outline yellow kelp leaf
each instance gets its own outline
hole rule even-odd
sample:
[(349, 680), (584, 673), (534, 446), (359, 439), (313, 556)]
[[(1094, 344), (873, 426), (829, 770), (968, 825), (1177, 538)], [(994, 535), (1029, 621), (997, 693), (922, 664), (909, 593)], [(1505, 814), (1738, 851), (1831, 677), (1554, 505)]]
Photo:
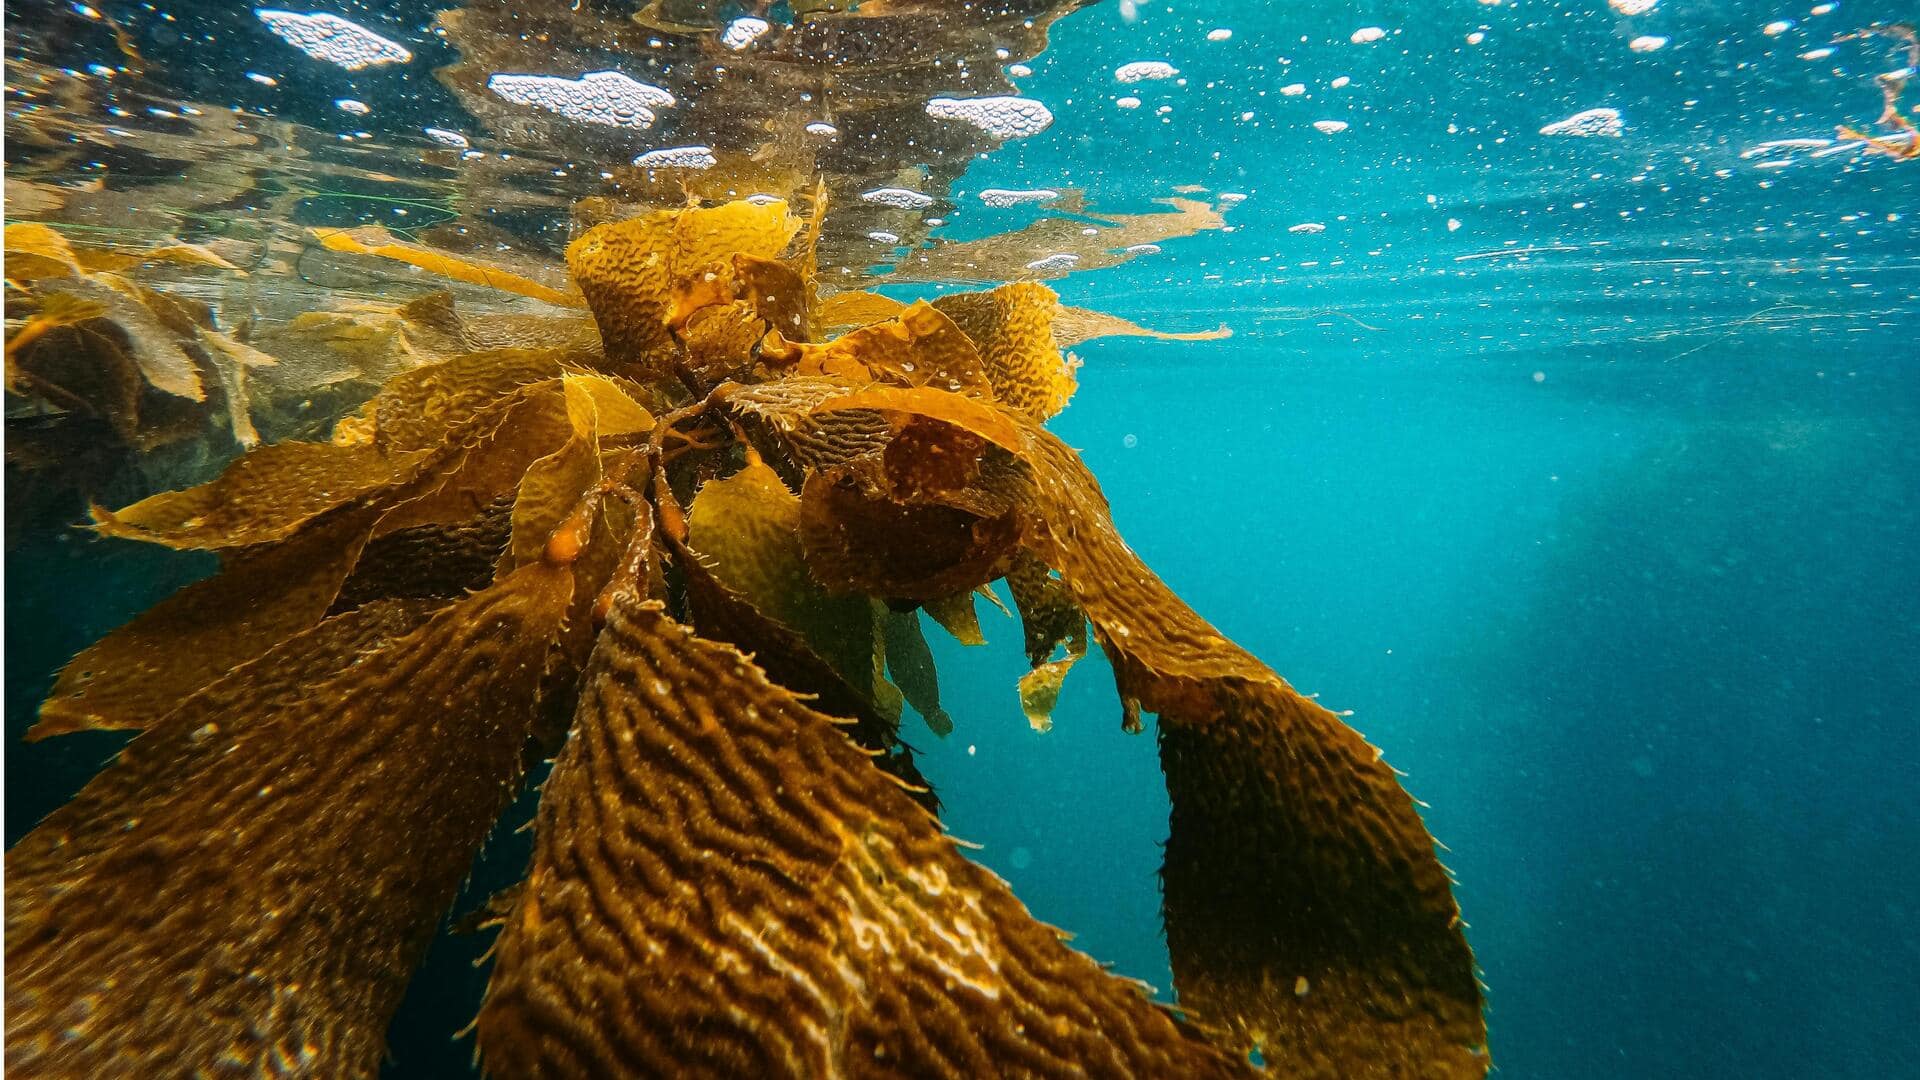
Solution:
[(873, 387), (826, 398), (810, 410), (813, 416), (847, 410), (871, 410), (927, 417), (967, 431), (1017, 455), (1024, 451), (1025, 437), (1006, 412), (973, 398), (931, 387)]
[(450, 431), (443, 447), (431, 452), (430, 465), (380, 498), (395, 507), (381, 522), (377, 534), (419, 525), (465, 521), (501, 497), (513, 493), (534, 461), (558, 451), (574, 434), (560, 378), (525, 385), (506, 397), (490, 404), (472, 419)]
[(1003, 881), (973, 862), (834, 723), (771, 682), (738, 650), (699, 638), (630, 594), (615, 603), (595, 651), (569, 740), (543, 789), (531, 869), (503, 924), (477, 1029), (482, 1064), (495, 1076), (670, 1076), (696, 1079), (768, 1076), (1253, 1076), (1250, 1066), (1214, 1048), (1128, 981), (1113, 977), (1028, 914)]
[(88, 248), (76, 250), (76, 257), (80, 266), (88, 271), (118, 271), (153, 262), (169, 262), (189, 265), (210, 267), (245, 274), (240, 268), (217, 254), (200, 245), (175, 242), (136, 252)]
[(734, 202), (715, 207), (650, 212), (628, 220), (595, 225), (567, 246), (566, 262), (594, 315), (610, 360), (651, 373), (664, 373), (673, 345), (673, 330), (684, 325), (700, 307), (733, 300), (733, 258), (737, 253), (771, 260), (780, 255), (800, 227), (783, 200), (764, 203)]
[(1231, 330), (1224, 325), (1212, 331), (1186, 332), (1164, 332), (1143, 327), (1121, 317), (1098, 311), (1058, 304), (1052, 316), (1052, 329), (1057, 349), (1067, 349), (1086, 341), (1104, 337), (1121, 336), (1147, 337), (1158, 340), (1183, 341), (1200, 341), (1226, 339), (1232, 336)]
[(601, 481), (601, 468), (598, 448), (597, 407), (591, 393), (579, 382), (564, 382), (564, 410), (570, 434), (557, 450), (532, 462), (519, 482), (512, 515), (512, 535), (503, 570), (542, 559), (556, 530), (571, 516), (584, 496)]
[(541, 563), (448, 608), (397, 639), (367, 633), (394, 605), (376, 605), (330, 620), (272, 656), (271, 666), (251, 665), (195, 696), (127, 746), (117, 760), (6, 854), (7, 1062), (23, 1075), (78, 1080), (102, 1077), (292, 1074), (372, 1080), (382, 1068), (387, 1026), (477, 851), (518, 789), (534, 694), (571, 595), (569, 569)]
[[(800, 634), (810, 647), (858, 690), (885, 705), (882, 647), (874, 601), (862, 595), (831, 595), (810, 576), (800, 540), (801, 500), (789, 491), (774, 470), (756, 458), (730, 477), (705, 483), (693, 500), (688, 517), (689, 543), (694, 551), (710, 560), (715, 577), (770, 618)], [(898, 716), (897, 698), (888, 713)]]
[(1044, 285), (1029, 282), (1005, 285), (984, 292), (952, 294), (935, 299), (934, 306), (952, 319), (977, 346), (997, 400), (1037, 420), (1049, 419), (1064, 407), (1078, 386), (1074, 372), (1078, 362), (1062, 355), (1054, 339), (1052, 319), (1058, 304), (1057, 294)]
[(651, 413), (632, 396), (631, 390), (638, 389), (633, 384), (600, 375), (569, 372), (563, 378), (563, 384), (569, 395), (578, 390), (588, 395), (596, 408), (596, 423), (600, 437), (605, 438), (645, 433), (654, 427), (655, 421)]
[(988, 375), (975, 344), (945, 315), (923, 301), (906, 308), (898, 317), (856, 329), (824, 345), (782, 343), (762, 354), (769, 363), (790, 364), (795, 374), (859, 380), (879, 380), (912, 386), (926, 386), (952, 391), (989, 388)]
[(5, 274), (9, 280), (26, 281), (49, 276), (78, 276), (84, 273), (71, 244), (58, 232), (49, 226), (36, 222), (20, 222), (7, 225), (4, 230)]
[(1033, 730), (1043, 733), (1051, 730), (1053, 713), (1066, 676), (1071, 669), (1086, 654), (1087, 638), (1084, 622), (1077, 633), (1067, 641), (1067, 652), (1063, 657), (1040, 664), (1019, 679), (1017, 687), (1022, 710)]
[(877, 293), (858, 290), (850, 290), (836, 293), (823, 299), (815, 316), (816, 325), (826, 328), (843, 328), (864, 326), (896, 317), (908, 307), (905, 303)]
[(1139, 707), (1158, 713), (1161, 756), (1173, 807), (1162, 875), (1166, 928), (1179, 1000), (1260, 1052), (1278, 1075), (1483, 1077), (1488, 1067), (1481, 993), (1447, 874), (1413, 803), (1375, 747), (1192, 612), (1114, 532), (1104, 496), (1077, 454), (1036, 423), (1026, 421), (1034, 501), (1028, 536), (1083, 608), (1113, 666), (1129, 716)]
[(885, 650), (889, 676), (901, 690), (906, 701), (922, 718), (933, 733), (943, 738), (953, 730), (953, 721), (941, 705), (937, 671), (931, 651), (922, 631), (918, 610), (888, 612), (885, 625)]
[(108, 313), (104, 305), (67, 294), (55, 293), (42, 300), (33, 314), (27, 317), (6, 339), (5, 354), (8, 362), (51, 330), (103, 317)]
[(790, 341), (811, 341), (813, 329), (808, 310), (809, 287), (801, 272), (781, 260), (736, 253), (733, 259), (734, 277), (739, 297), (750, 305), (766, 323)]
[(699, 379), (714, 382), (740, 375), (753, 365), (757, 346), (766, 335), (766, 323), (752, 305), (744, 301), (732, 301), (705, 307), (692, 315), (683, 331), (687, 371)]
[(180, 549), (237, 547), (282, 540), (324, 512), (342, 506), (387, 485), (397, 473), (410, 467), (424, 451), (395, 458), (370, 444), (346, 445), (289, 441), (255, 448), (233, 463), (219, 478), (194, 488), (157, 494), (114, 512), (96, 506), (93, 513), (100, 534), (142, 540)]
[(931, 599), (923, 603), (922, 610), (961, 644), (969, 646), (985, 645), (986, 640), (980, 626), (973, 591), (945, 597)]
[(387, 258), (415, 266), (442, 277), (526, 296), (562, 307), (584, 307), (586, 302), (578, 293), (553, 287), (515, 273), (396, 239), (388, 231), (377, 226), (363, 226), (352, 229), (314, 228), (310, 230), (323, 246), (334, 251)]
[(502, 349), (467, 354), (398, 375), (387, 383), (373, 402), (377, 442), (391, 452), (407, 452), (441, 444), (451, 427), (469, 420), (486, 405), (503, 399), (525, 386), (562, 376), (566, 354), (542, 349)]
[[(179, 314), (164, 309), (165, 300), (155, 300), (157, 295), (113, 274), (102, 273), (50, 282), (45, 287), (50, 295), (67, 295), (102, 306), (106, 311), (105, 317), (127, 337), (130, 357), (136, 362), (148, 384), (160, 391), (196, 402), (204, 401), (206, 396), (195, 360), (182, 348), (183, 335), (165, 321)], [(183, 328), (189, 333), (194, 329), (190, 323)]]
[(217, 575), (186, 587), (79, 654), (63, 670), (42, 707), (39, 723), (27, 733), (30, 740), (85, 729), (144, 728), (159, 720), (190, 695), (320, 621), (335, 600), (372, 527), (371, 514), (348, 512), (287, 542), (234, 555)]

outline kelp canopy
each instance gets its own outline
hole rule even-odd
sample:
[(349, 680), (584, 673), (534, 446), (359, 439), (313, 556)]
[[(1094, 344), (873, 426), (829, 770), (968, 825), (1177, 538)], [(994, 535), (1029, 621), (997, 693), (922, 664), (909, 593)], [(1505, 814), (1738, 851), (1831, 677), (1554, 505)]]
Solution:
[[(969, 245), (928, 243), (888, 271), (1010, 283), (909, 304), (833, 281), (836, 192), (870, 182), (871, 161), (782, 156), (798, 116), (703, 112), (722, 165), (662, 196), (657, 178), (622, 170), (619, 200), (573, 204), (564, 268), (521, 255), (484, 257), (449, 230), (264, 230), (244, 261), (235, 243), (92, 242), (83, 231), (18, 221), (7, 228), (9, 403), (142, 456), (193, 445), (168, 475), (245, 450), (203, 481), (92, 511), (99, 535), (218, 555), (221, 569), (109, 634), (61, 671), (32, 738), (98, 728), (136, 733), (113, 762), (7, 854), (7, 1064), (30, 1076), (376, 1075), (399, 1000), (486, 840), (544, 758), (531, 865), (484, 913), (497, 936), (474, 1031), (480, 1066), (492, 1076), (1197, 1076), (1253, 1074), (1326, 1077), (1482, 1076), (1488, 1068), (1480, 989), (1448, 878), (1417, 812), (1378, 750), (1190, 610), (1125, 544), (1081, 458), (1044, 427), (1076, 391), (1080, 340), (1151, 330), (1068, 305), (1020, 266), (1034, 244), (1083, 245), (1091, 263), (1125, 258), (1120, 245), (1220, 226), (1202, 200), (1097, 227), (1062, 217)], [(968, 721), (943, 710), (927, 630), (982, 641), (975, 609), (1000, 581), (1013, 599), (1032, 669), (1016, 689), (1028, 722), (1046, 728), (1063, 679), (1093, 643), (1111, 660), (1129, 730), (1152, 713), (1172, 807), (1162, 906), (1179, 1004), (1168, 1008), (1075, 950), (947, 835), (899, 725), (908, 704), (940, 735)], [(852, 63), (824, 92), (883, 117), (894, 107), (876, 70), (932, 67), (937, 54), (845, 55), (841, 43), (905, 40), (922, 3), (871, 2), (775, 32), (758, 61), (765, 79), (817, 79), (822, 51)], [(329, 300), (291, 318), (223, 322), (201, 296), (314, 260), (415, 272), (448, 287), (398, 302)], [(540, 21), (546, 35), (635, 33), (540, 2), (441, 17), (449, 38), (491, 71), (527, 40), (486, 20)], [(631, 25), (695, 55), (705, 4), (652, 4)], [(974, 49), (1008, 37), (1037, 52), (1053, 5), (996, 7)], [(47, 102), (80, 90), (53, 70), (26, 69)], [(249, 124), (201, 112), (194, 124), (254, 140)], [(51, 206), (112, 203), (103, 193), (56, 188)], [(528, 298), (513, 314), (473, 301), (488, 292)]]
[[(1186, 608), (1121, 541), (1091, 473), (1043, 424), (1073, 393), (1075, 371), (1058, 346), (1053, 292), (1027, 283), (917, 303), (831, 338), (820, 335), (810, 233), (782, 200), (663, 210), (585, 231), (566, 256), (603, 345), (466, 350), (399, 375), (327, 439), (256, 446), (212, 482), (96, 513), (101, 534), (222, 554), (223, 567), (75, 658), (44, 707), (38, 735), (95, 727), (141, 729), (117, 760), (8, 855), (8, 1060), (39, 1075), (136, 1075), (182, 1067), (365, 1076), (377, 1070), (385, 1024), (481, 843), (523, 780), (528, 746), (560, 748), (541, 795), (533, 866), (496, 908), (500, 936), (477, 1034), (483, 1064), (496, 1075), (1221, 1074), (1244, 1070), (1247, 1047), (1284, 1075), (1477, 1075), (1485, 1070), (1479, 992), (1448, 881), (1416, 812), (1376, 750)], [(1069, 947), (945, 836), (898, 728), (903, 698), (940, 714), (920, 616), (975, 641), (974, 593), (1004, 577), (1019, 608), (1034, 669), (1019, 690), (1037, 723), (1090, 634), (1112, 660), (1130, 726), (1153, 711), (1174, 811), (1164, 870), (1165, 914), (1183, 1011), (1170, 1013)]]

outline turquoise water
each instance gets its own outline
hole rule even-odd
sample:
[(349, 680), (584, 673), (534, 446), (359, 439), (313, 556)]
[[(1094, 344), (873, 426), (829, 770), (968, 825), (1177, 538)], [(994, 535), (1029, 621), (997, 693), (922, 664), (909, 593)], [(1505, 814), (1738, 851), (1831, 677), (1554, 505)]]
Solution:
[[(987, 236), (1045, 211), (984, 209), (972, 196), (985, 187), (1079, 187), (1096, 213), (1144, 213), (1185, 185), (1244, 195), (1221, 230), (1164, 242), (1161, 253), (1055, 282), (1064, 298), (1168, 330), (1233, 329), (1232, 339), (1198, 344), (1111, 339), (1082, 346), (1081, 392), (1053, 425), (1093, 466), (1127, 540), (1195, 609), (1385, 748), (1444, 844), (1486, 982), (1496, 1075), (1525, 1078), (1903, 1076), (1920, 1070), (1911, 973), (1916, 967), (1920, 654), (1920, 381), (1913, 350), (1920, 299), (1920, 161), (1755, 148), (1871, 122), (1880, 104), (1871, 76), (1901, 63), (1890, 45), (1801, 59), (1847, 29), (1914, 13), (1898, 5), (1668, 2), (1630, 19), (1600, 0), (1399, 3), (1096, 5), (1060, 20), (1020, 91), (1054, 110), (1054, 126), (975, 160), (956, 184), (946, 237)], [(1074, 931), (1081, 949), (1167, 991), (1156, 873), (1169, 810), (1150, 736), (1124, 736), (1111, 680), (1097, 656), (1072, 672), (1050, 734), (1028, 731), (1011, 688), (1024, 669), (1017, 624), (989, 615), (985, 649), (934, 642), (955, 733), (914, 737), (951, 827), (1045, 920)], [(207, 567), (49, 532), (9, 540), (8, 735), (16, 737), (65, 657)], [(475, 938), (442, 938), (395, 1027), (393, 1076), (465, 1075), (471, 1043), (451, 1043), (483, 985)], [(283, 115), (320, 124), (346, 84), (397, 130), (446, 117), (450, 103), (422, 75), (322, 73), (274, 101)], [(8, 750), (8, 842), (74, 789), (115, 744), (93, 735)], [(1619, 110), (1620, 137), (1543, 137), (1540, 127), (1595, 107)], [(525, 842), (502, 836), (473, 892), (517, 875)], [(1186, 82), (1115, 83), (1116, 66), (1165, 59)], [(416, 35), (425, 16), (371, 6), (351, 12)], [(233, 74), (229, 62), (178, 75), (196, 94)], [(244, 28), (246, 13), (181, 15)], [(1350, 38), (1367, 25), (1390, 31), (1371, 45)]]

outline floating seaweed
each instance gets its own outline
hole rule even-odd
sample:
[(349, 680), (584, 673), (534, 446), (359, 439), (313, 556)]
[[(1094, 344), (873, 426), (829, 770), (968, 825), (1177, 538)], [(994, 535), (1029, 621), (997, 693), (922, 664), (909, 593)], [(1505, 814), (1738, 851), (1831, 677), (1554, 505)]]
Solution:
[[(368, 403), (324, 433), (254, 446), (214, 480), (94, 514), (101, 535), (220, 555), (223, 568), (109, 635), (69, 664), (44, 706), (35, 737), (97, 727), (137, 730), (118, 758), (7, 854), (7, 1061), (25, 1073), (78, 1077), (193, 1072), (374, 1076), (399, 998), (483, 843), (524, 782), (530, 751), (550, 755), (527, 876), (488, 909), (499, 934), (476, 1026), (479, 1061), (493, 1075), (1249, 1075), (1248, 1050), (1284, 1076), (1483, 1076), (1488, 1066), (1480, 991), (1447, 874), (1412, 803), (1377, 750), (1191, 611), (1120, 539), (1093, 474), (1044, 424), (1071, 398), (1078, 376), (1063, 344), (1137, 326), (1069, 309), (1032, 281), (910, 305), (818, 296), (819, 198), (805, 222), (779, 199), (682, 206), (594, 226), (568, 246), (565, 289), (380, 236), (328, 234), (333, 247), (587, 305), (593, 334), (562, 308), (486, 333), (441, 299), (385, 312), (414, 351)], [(980, 640), (973, 598), (1003, 579), (1019, 610), (1032, 669), (1018, 690), (1029, 721), (1044, 727), (1061, 681), (1093, 642), (1111, 659), (1130, 730), (1153, 712), (1173, 812), (1162, 882), (1179, 1007), (1174, 1010), (1075, 951), (947, 836), (899, 724), (907, 701), (939, 732), (966, 721), (943, 711), (920, 612), (964, 641)], [(99, 320), (107, 303), (150, 302), (110, 284), (42, 305), (11, 341)], [(61, 281), (99, 279), (45, 236), (21, 236)]]

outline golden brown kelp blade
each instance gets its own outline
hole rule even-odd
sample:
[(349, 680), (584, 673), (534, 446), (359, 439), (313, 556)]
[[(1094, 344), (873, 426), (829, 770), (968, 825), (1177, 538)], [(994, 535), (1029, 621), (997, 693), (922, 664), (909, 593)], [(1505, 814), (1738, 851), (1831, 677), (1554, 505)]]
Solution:
[(144, 728), (167, 714), (189, 695), (319, 621), (334, 603), (373, 525), (373, 514), (349, 511), (284, 543), (234, 554), (219, 574), (188, 586), (82, 652), (65, 667), (42, 707), (39, 722), (26, 734), (29, 740), (90, 728)]
[(514, 793), (536, 688), (573, 587), (569, 568), (542, 562), (442, 611), (403, 638), (321, 633), (322, 628), (361, 627), (402, 605), (378, 604), (329, 620), (269, 668), (242, 669), (243, 684), (216, 683), (132, 743), (114, 764), (7, 853), (7, 1063), (22, 1075), (80, 1078), (215, 1074), (371, 1077), (379, 1071), (387, 1022), (482, 840)]
[(627, 594), (615, 602), (590, 667), (573, 734), (543, 791), (533, 867), (503, 927), (478, 1027), (483, 1066), (500, 1077), (675, 1076), (1227, 1076), (1249, 1072), (1030, 917), (1001, 881), (956, 852), (953, 841), (827, 719), (804, 707), (733, 649), (697, 638), (653, 606)]
[(1115, 669), (1122, 699), (1159, 714), (1162, 760), (1173, 808), (1163, 876), (1166, 927), (1180, 1002), (1259, 1050), (1279, 1075), (1325, 1077), (1480, 1077), (1488, 1070), (1481, 993), (1448, 878), (1419, 815), (1376, 749), (1327, 710), (1300, 696), (1277, 675), (1197, 616), (1138, 559), (1114, 531), (1103, 495), (1075, 452), (1033, 424), (1027, 429), (1036, 492), (1033, 540), (1084, 609)]

